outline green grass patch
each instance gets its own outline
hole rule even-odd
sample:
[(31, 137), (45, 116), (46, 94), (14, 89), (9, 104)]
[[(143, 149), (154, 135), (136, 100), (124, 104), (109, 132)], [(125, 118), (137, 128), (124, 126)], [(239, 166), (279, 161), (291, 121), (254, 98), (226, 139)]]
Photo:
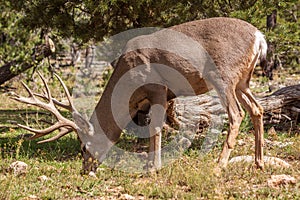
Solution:
[[(265, 134), (266, 138), (273, 143), (265, 143), (265, 155), (281, 158), (290, 164), (291, 168), (284, 168), (267, 165), (264, 171), (256, 169), (252, 163), (239, 163), (231, 164), (223, 171), (218, 170), (216, 161), (223, 145), (226, 135), (220, 135), (214, 148), (206, 154), (200, 152), (203, 137), (194, 141), (191, 148), (182, 153), (179, 158), (174, 160), (157, 172), (142, 173), (126, 172), (101, 165), (97, 173), (97, 178), (80, 175), (81, 166), (80, 147), (77, 137), (74, 133), (68, 135), (55, 142), (43, 144), (37, 144), (38, 140), (28, 141), (23, 136), (30, 133), (16, 127), (15, 123), (26, 124), (40, 129), (49, 125), (43, 121), (54, 122), (53, 116), (45, 112), (13, 102), (4, 94), (0, 94), (1, 105), (0, 114), (0, 199), (126, 199), (126, 194), (138, 199), (300, 199), (300, 136), (299, 132), (292, 133), (278, 132), (274, 135)], [(245, 155), (254, 155), (254, 137), (249, 117), (247, 114), (240, 129), (236, 147), (232, 152), (231, 157)], [(138, 145), (148, 146), (147, 140), (138, 140), (135, 136), (124, 134), (117, 146), (121, 148), (133, 152)], [(296, 178), (297, 182), (293, 184), (283, 184), (275, 188), (269, 186), (268, 181), (272, 175), (278, 175), (285, 174)], [(18, 160), (28, 164), (28, 172), (20, 177), (8, 171), (10, 164)], [(166, 141), (174, 136), (164, 136), (164, 145), (168, 145)], [(40, 178), (43, 174), (49, 179), (44, 181)], [(67, 113), (63, 114), (69, 118)], [(289, 144), (281, 146), (279, 144)], [(117, 164), (122, 165), (122, 161)]]

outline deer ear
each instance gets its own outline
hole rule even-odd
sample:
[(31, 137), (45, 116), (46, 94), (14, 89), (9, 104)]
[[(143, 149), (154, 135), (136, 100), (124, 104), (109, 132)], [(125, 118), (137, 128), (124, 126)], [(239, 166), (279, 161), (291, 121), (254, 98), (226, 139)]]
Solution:
[(78, 132), (86, 134), (88, 134), (92, 135), (93, 133), (93, 127), (91, 123), (83, 116), (81, 114), (77, 112), (73, 112), (72, 114), (74, 122), (75, 122), (78, 128)]

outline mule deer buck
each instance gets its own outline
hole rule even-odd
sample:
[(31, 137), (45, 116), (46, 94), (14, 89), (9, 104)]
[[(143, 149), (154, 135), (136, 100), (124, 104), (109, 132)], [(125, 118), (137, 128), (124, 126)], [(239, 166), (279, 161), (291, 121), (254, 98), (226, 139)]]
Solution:
[[(168, 101), (179, 96), (197, 95), (205, 93), (212, 89), (216, 89), (222, 104), (227, 110), (229, 122), (229, 131), (222, 151), (217, 162), (223, 167), (227, 165), (230, 154), (234, 147), (241, 122), (244, 116), (242, 105), (250, 115), (255, 131), (255, 162), (258, 168), (263, 168), (263, 109), (255, 100), (249, 88), (249, 84), (254, 68), (258, 60), (265, 61), (267, 45), (263, 35), (257, 28), (242, 20), (230, 18), (211, 18), (207, 19), (189, 22), (182, 24), (147, 35), (140, 36), (128, 41), (122, 55), (118, 59), (114, 67), (114, 71), (92, 115), (91, 119), (87, 120), (78, 113), (72, 103), (70, 95), (62, 80), (58, 77), (66, 92), (69, 105), (61, 104), (51, 96), (48, 86), (46, 86), (46, 95), (39, 95), (32, 92), (24, 85), (30, 97), (15, 96), (15, 100), (41, 107), (50, 111), (57, 117), (58, 123), (44, 130), (37, 130), (21, 125), (21, 127), (36, 133), (35, 138), (45, 135), (59, 128), (65, 127), (60, 134), (47, 141), (51, 141), (64, 135), (72, 130), (76, 131), (82, 143), (82, 148), (85, 153), (84, 158), (84, 170), (95, 170), (95, 166), (87, 161), (90, 155), (101, 163), (109, 150), (118, 140), (123, 129), (141, 109), (151, 110), (151, 121), (149, 125), (150, 140), (149, 159), (153, 161), (153, 167), (160, 168), (161, 164), (160, 152), (161, 148), (161, 131)], [(55, 106), (64, 107), (71, 111), (74, 121), (62, 117)], [(37, 97), (47, 99), (50, 103), (43, 103)]]

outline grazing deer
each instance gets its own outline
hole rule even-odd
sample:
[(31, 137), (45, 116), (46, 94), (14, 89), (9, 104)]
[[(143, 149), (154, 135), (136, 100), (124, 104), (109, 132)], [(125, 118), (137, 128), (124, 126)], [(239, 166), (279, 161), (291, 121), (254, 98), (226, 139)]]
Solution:
[[(73, 105), (67, 89), (59, 77), (57, 77), (63, 85), (70, 105), (65, 105), (52, 98), (50, 91), (46, 84), (46, 95), (34, 94), (25, 84), (24, 86), (29, 93), (29, 97), (15, 96), (15, 100), (41, 107), (50, 111), (57, 117), (58, 122), (45, 130), (37, 130), (21, 125), (21, 127), (36, 133), (34, 138), (43, 136), (59, 128), (64, 127), (63, 131), (58, 135), (47, 141), (51, 141), (64, 135), (72, 130), (76, 131), (82, 143), (82, 149), (84, 153), (84, 171), (95, 170), (95, 166), (86, 160), (91, 156), (102, 162), (110, 148), (116, 143), (120, 136), (122, 130), (136, 115), (141, 110), (150, 109), (151, 122), (149, 124), (150, 141), (149, 154), (155, 168), (161, 168), (160, 152), (161, 148), (161, 130), (168, 101), (178, 96), (197, 95), (205, 93), (212, 89), (216, 90), (224, 107), (228, 113), (229, 125), (228, 135), (218, 161), (223, 168), (227, 165), (230, 154), (234, 147), (241, 122), (244, 116), (242, 105), (250, 115), (255, 131), (255, 162), (258, 168), (263, 168), (263, 109), (254, 98), (249, 88), (249, 83), (255, 66), (258, 60), (265, 61), (267, 45), (263, 35), (257, 28), (242, 20), (230, 18), (213, 18), (189, 22), (182, 24), (147, 35), (137, 37), (127, 42), (124, 52), (117, 61), (114, 67), (115, 69), (92, 115), (91, 119), (87, 120), (78, 113)], [(74, 122), (62, 117), (55, 106), (64, 107), (71, 111)], [(41, 102), (37, 97), (47, 99), (49, 103)]]

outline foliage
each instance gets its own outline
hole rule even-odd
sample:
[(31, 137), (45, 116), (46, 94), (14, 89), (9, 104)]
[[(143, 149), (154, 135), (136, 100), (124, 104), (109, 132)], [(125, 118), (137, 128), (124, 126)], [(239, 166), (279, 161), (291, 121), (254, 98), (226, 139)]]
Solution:
[(19, 12), (11, 9), (11, 3), (8, 1), (0, 0), (0, 8), (1, 12), (0, 19), (0, 66), (15, 60), (17, 64), (14, 66), (14, 70), (18, 70), (22, 62), (23, 63), (29, 63), (33, 61), (31, 57), (33, 53), (35, 45), (40, 43), (41, 41), (36, 33), (32, 30), (30, 31), (26, 29), (19, 19), (23, 16), (22, 12)]
[[(264, 32), (265, 32), (266, 38), (269, 44), (275, 44), (276, 48), (274, 53), (279, 56), (283, 66), (283, 68), (287, 68), (291, 69), (295, 72), (300, 71), (300, 28), (300, 21), (297, 17), (299, 18), (300, 14), (300, 0), (288, 0), (284, 1), (276, 0), (266, 1), (258, 0), (255, 5), (245, 10), (241, 11), (236, 11), (232, 12), (230, 16), (240, 18), (245, 20), (249, 22), (257, 27)], [(276, 28), (272, 31), (266, 32), (266, 19), (267, 15), (271, 14), (273, 10), (277, 10), (277, 24)]]
[(14, 4), (13, 8), (19, 11), (23, 11), (26, 15), (22, 17), (21, 21), (30, 31), (39, 28), (50, 29), (55, 30), (64, 37), (73, 37), (85, 42), (94, 39), (100, 42), (105, 36), (109, 36), (131, 28), (148, 27), (167, 27), (176, 24), (197, 19), (218, 16), (226, 16), (230, 11), (245, 9), (253, 5), (257, 0), (246, 1), (247, 3), (239, 0), (229, 1), (195, 0), (189, 1), (182, 1), (166, 0), (160, 1), (142, 0), (138, 1), (126, 0), (111, 0), (99, 1), (85, 0), (81, 1), (75, 0), (60, 0), (52, 1), (38, 0), (31, 2), (24, 0), (17, 1), (15, 0), (9, 0)]
[(165, 0), (161, 1), (145, 0), (136, 1), (128, 0), (110, 0), (100, 1), (84, 0), (80, 1), (76, 0), (57, 0), (53, 1), (43, 0), (28, 1), (26, 0), (0, 0), (1, 4), (0, 7), (2, 12), (0, 18), (0, 66), (15, 60), (16, 64), (12, 66), (12, 70), (17, 71), (23, 63), (28, 63), (36, 66), (40, 64), (33, 56), (35, 47), (43, 43), (43, 34), (48, 33), (58, 49), (58, 53), (65, 47), (64, 42), (67, 38), (70, 43), (74, 42), (80, 46), (90, 42), (102, 41), (104, 38), (129, 29), (143, 27), (167, 27), (188, 21), (210, 17), (223, 16), (228, 16), (241, 18), (253, 24), (264, 31), (265, 26), (266, 16), (274, 9), (278, 9), (279, 21), (277, 28), (273, 31), (266, 33), (268, 41), (272, 42), (277, 44), (276, 53), (280, 58), (284, 67), (288, 67), (295, 70), (299, 69), (299, 45), (299, 20), (296, 22), (293, 16), (299, 16), (299, 0), (287, 0), (285, 1), (273, 0), (267, 2), (260, 0), (243, 1), (239, 0), (224, 1), (208, 0), (197, 0), (183, 1)]

